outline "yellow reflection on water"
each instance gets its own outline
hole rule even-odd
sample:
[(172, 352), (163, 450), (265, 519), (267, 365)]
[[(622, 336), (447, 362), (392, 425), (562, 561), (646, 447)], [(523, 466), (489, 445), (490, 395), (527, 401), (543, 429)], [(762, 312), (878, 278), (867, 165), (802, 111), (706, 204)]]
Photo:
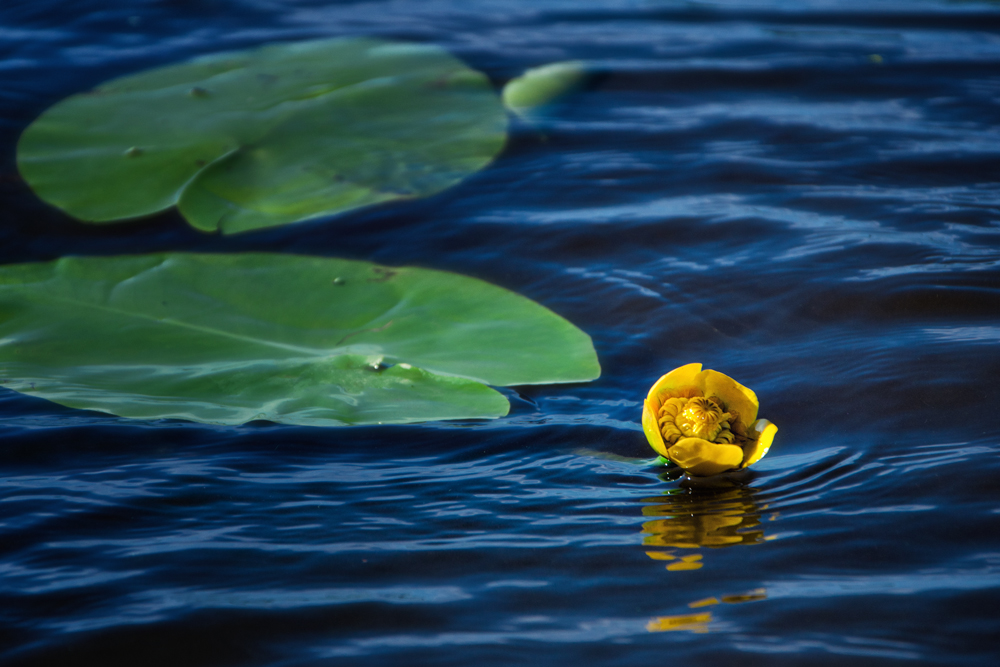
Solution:
[(718, 604), (722, 603), (733, 604), (763, 600), (767, 597), (765, 588), (758, 588), (743, 594), (735, 595), (726, 595), (721, 597), (721, 601), (718, 597), (712, 597), (692, 602), (687, 605), (691, 608), (699, 608)]
[(711, 597), (689, 603), (688, 606), (692, 608), (697, 608), (714, 605), (720, 603), (719, 599), (715, 597)]
[[(738, 480), (713, 479), (709, 484), (685, 485), (665, 491), (662, 495), (643, 499), (642, 515), (650, 518), (642, 524), (644, 553), (651, 559), (665, 563), (666, 569), (672, 572), (694, 570), (704, 567), (706, 556), (689, 550), (757, 544), (773, 538), (765, 534), (763, 517), (769, 506), (755, 501), (757, 489), (741, 485)], [(685, 631), (697, 633), (708, 633), (713, 619), (712, 611), (707, 611), (656, 617), (647, 622), (646, 629), (650, 632)], [(764, 600), (768, 594), (763, 587), (742, 593), (721, 595), (691, 601), (687, 606), (691, 611), (722, 604), (736, 604)], [(779, 515), (773, 512), (766, 521), (776, 521)]]
[(763, 600), (767, 597), (765, 588), (759, 588), (744, 594), (724, 596), (722, 598), (722, 603), (733, 604)]
[[(709, 631), (709, 624), (714, 620), (711, 612), (656, 617), (647, 622), (646, 629), (650, 632), (659, 632), (684, 630), (699, 633), (705, 633)], [(689, 603), (688, 607), (695, 609), (715, 605), (722, 603), (735, 604), (757, 601), (766, 599), (766, 589), (760, 588), (740, 594), (706, 598)]]
[[(642, 530), (648, 535), (642, 540), (645, 546), (681, 549), (716, 548), (759, 543), (766, 539), (760, 514), (768, 507), (758, 505), (753, 499), (756, 489), (739, 486), (734, 488), (690, 489), (681, 488), (668, 491), (661, 496), (643, 499), (642, 515), (655, 518), (642, 524)], [(676, 556), (670, 551), (646, 551), (649, 557), (658, 560), (673, 560)]]
[(699, 633), (709, 632), (707, 624), (712, 621), (712, 616), (711, 611), (707, 613), (656, 617), (647, 623), (646, 628), (649, 632), (654, 632), (677, 631), (684, 630)]

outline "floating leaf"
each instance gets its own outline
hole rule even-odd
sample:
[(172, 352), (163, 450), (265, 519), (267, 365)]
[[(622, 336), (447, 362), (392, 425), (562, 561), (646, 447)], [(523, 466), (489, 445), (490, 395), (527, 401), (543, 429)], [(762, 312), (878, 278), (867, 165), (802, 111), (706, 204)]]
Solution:
[(536, 302), (487, 283), (451, 273), (414, 268), (390, 268), (358, 261), (275, 254), (168, 254), (63, 259), (54, 262), (0, 267), (0, 380), (3, 386), (70, 406), (137, 418), (177, 418), (234, 425), (256, 418), (291, 424), (328, 425), (406, 422), (460, 418), (494, 418), (508, 413), (507, 399), (484, 384), (502, 385), (586, 381), (601, 374), (589, 336)]
[(524, 74), (510, 81), (503, 89), (502, 98), (505, 106), (514, 113), (525, 117), (540, 108), (557, 101), (562, 97), (575, 90), (585, 83), (588, 73), (585, 64), (579, 61), (565, 61), (527, 70)]
[(218, 54), (113, 80), (90, 92), (73, 96), (51, 107), (23, 133), (18, 148), (18, 166), (24, 178), (41, 198), (83, 221), (101, 223), (149, 215), (177, 205), (189, 223), (200, 230), (233, 233), (330, 215), (390, 200), (426, 196), (439, 192), (490, 163), (506, 141), (506, 114), (488, 79), (438, 47), (363, 38), (345, 38), (268, 46), (248, 51)]

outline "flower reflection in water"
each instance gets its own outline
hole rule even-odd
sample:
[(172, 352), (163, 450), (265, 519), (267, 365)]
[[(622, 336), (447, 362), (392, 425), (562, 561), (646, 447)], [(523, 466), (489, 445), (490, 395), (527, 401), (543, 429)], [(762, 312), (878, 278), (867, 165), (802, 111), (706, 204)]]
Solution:
[(646, 629), (650, 632), (660, 632), (685, 630), (697, 633), (704, 633), (708, 632), (708, 624), (713, 620), (711, 612), (705, 613), (656, 617), (646, 624)]
[(643, 541), (644, 546), (671, 548), (672, 550), (647, 550), (650, 559), (670, 561), (667, 570), (696, 569), (701, 566), (701, 554), (680, 555), (672, 549), (697, 549), (703, 547), (719, 548), (743, 544), (754, 544), (767, 540), (763, 528), (761, 514), (768, 506), (759, 506), (752, 498), (757, 490), (749, 487), (736, 486), (729, 488), (680, 488), (667, 491), (661, 496), (644, 499), (643, 515), (654, 519), (643, 523), (643, 532), (647, 534)]
[[(684, 630), (696, 633), (705, 633), (709, 631), (709, 624), (714, 620), (711, 612), (702, 612), (668, 616), (661, 616), (650, 620), (646, 625), (647, 632), (660, 632)], [(758, 601), (766, 599), (766, 589), (758, 588), (743, 594), (733, 595), (724, 595), (719, 598), (713, 597), (689, 603), (688, 607), (694, 609), (722, 603), (735, 604)]]
[[(767, 505), (759, 505), (754, 499), (757, 489), (740, 485), (738, 480), (720, 476), (709, 484), (687, 485), (667, 491), (661, 496), (643, 499), (642, 514), (651, 518), (642, 525), (647, 556), (654, 560), (666, 562), (666, 569), (673, 572), (700, 569), (704, 563), (702, 553), (685, 554), (684, 550), (758, 544), (769, 539), (762, 526)], [(711, 611), (699, 611), (676, 615), (654, 617), (645, 626), (649, 632), (685, 631), (706, 633), (714, 619)], [(692, 610), (719, 604), (736, 604), (766, 599), (766, 589), (760, 588), (745, 593), (705, 598), (687, 604)]]

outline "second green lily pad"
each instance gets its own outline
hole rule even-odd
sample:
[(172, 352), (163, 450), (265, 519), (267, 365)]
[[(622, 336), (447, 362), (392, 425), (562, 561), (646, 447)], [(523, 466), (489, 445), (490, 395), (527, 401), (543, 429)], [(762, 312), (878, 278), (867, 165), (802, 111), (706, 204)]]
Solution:
[(168, 253), (114, 257), (64, 258), (53, 262), (0, 266), (0, 386), (69, 406), (143, 419), (170, 418), (234, 425), (258, 418), (288, 424), (328, 426), (467, 418), (497, 418), (510, 408), (504, 396), (487, 386), (589, 381), (601, 372), (590, 337), (567, 321), (526, 297), (466, 276), (417, 268), (391, 268), (358, 261), (276, 254), (204, 254)]
[(146, 216), (177, 206), (189, 223), (200, 230), (233, 233), (331, 215), (390, 200), (427, 196), (439, 192), (487, 165), (505, 145), (507, 113), (487, 77), (438, 47), (366, 38), (337, 39), (267, 46), (253, 50), (218, 54), (117, 79), (54, 105), (23, 132), (18, 148), (18, 169), (38, 196), (84, 222), (105, 223)]

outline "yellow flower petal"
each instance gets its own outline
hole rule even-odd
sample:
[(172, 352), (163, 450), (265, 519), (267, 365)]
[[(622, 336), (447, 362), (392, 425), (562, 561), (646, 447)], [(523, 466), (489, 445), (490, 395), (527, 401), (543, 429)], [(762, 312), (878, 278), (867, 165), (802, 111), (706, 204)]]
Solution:
[(706, 370), (699, 374), (697, 379), (698, 385), (704, 392), (706, 396), (717, 396), (725, 402), (727, 411), (737, 411), (741, 422), (748, 428), (757, 418), (759, 403), (754, 392), (726, 375), (713, 370)]
[(698, 386), (696, 379), (702, 369), (702, 364), (698, 363), (692, 363), (675, 369), (661, 377), (652, 387), (649, 391), (647, 397), (655, 408), (654, 413), (659, 410), (661, 405), (660, 398), (661, 395), (671, 389), (690, 386)]
[(744, 457), (742, 449), (734, 445), (716, 444), (700, 438), (684, 438), (679, 440), (667, 450), (667, 457), (691, 475), (696, 476), (709, 476), (737, 468), (741, 465)]
[(667, 456), (667, 452), (657, 419), (656, 414), (657, 410), (653, 408), (649, 399), (644, 402), (642, 417), (642, 426), (648, 441), (653, 449), (662, 456)]
[(745, 468), (755, 463), (764, 457), (767, 453), (773, 441), (775, 434), (778, 430), (777, 426), (765, 419), (759, 419), (751, 425), (750, 434), (758, 434), (754, 441), (746, 446), (744, 460), (743, 464), (739, 467)]

